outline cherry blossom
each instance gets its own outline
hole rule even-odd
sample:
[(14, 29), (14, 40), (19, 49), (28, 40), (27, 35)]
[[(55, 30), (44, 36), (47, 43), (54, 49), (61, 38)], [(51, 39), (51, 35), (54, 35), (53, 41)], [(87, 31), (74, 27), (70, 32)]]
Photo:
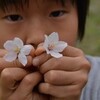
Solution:
[(45, 35), (45, 40), (43, 46), (45, 49), (47, 53), (48, 54), (49, 54), (54, 57), (57, 58), (59, 58), (63, 56), (61, 53), (68, 45), (67, 43), (63, 41), (59, 41), (59, 37), (57, 32), (54, 32), (49, 35), (50, 36)]
[(24, 67), (27, 63), (27, 55), (29, 55), (31, 51), (32, 47), (31, 45), (24, 45), (23, 41), (19, 38), (15, 37), (13, 40), (9, 40), (4, 43), (4, 47), (8, 52), (4, 57), (5, 60), (9, 62), (11, 62), (17, 59), (17, 57), (19, 61)]

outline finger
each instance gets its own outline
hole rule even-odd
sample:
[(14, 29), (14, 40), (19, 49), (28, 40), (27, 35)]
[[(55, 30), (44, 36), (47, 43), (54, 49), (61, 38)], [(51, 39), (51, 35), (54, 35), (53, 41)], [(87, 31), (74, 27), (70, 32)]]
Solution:
[(72, 57), (62, 57), (58, 59), (54, 58), (49, 59), (47, 62), (43, 63), (40, 67), (40, 71), (41, 73), (45, 73), (51, 70), (58, 70), (73, 71), (77, 71), (82, 69), (87, 71), (88, 69), (89, 71), (90, 66), (89, 68), (90, 65), (88, 61), (83, 57), (74, 57), (76, 58)]
[(62, 53), (63, 53), (64, 56), (75, 57), (80, 56), (84, 56), (84, 55), (83, 51), (77, 48), (71, 46), (67, 46)]
[(19, 68), (5, 68), (1, 73), (1, 79), (0, 77), (1, 82), (4, 87), (4, 88), (8, 89), (12, 89), (16, 81), (19, 81), (27, 74), (29, 73), (23, 69)]
[(8, 68), (19, 67), (24, 68), (32, 65), (32, 57), (30, 56), (27, 57), (28, 62), (26, 66), (24, 66), (17, 60), (10, 62), (5, 61), (5, 59), (1, 58), (0, 59), (0, 73), (4, 68)]
[(46, 83), (41, 83), (39, 86), (39, 90), (41, 93), (48, 94), (52, 96), (61, 98), (68, 97), (72, 97), (70, 96), (75, 97), (78, 95), (79, 97), (79, 95), (81, 91), (81, 90), (78, 85), (62, 86), (56, 86)]
[(2, 57), (8, 52), (6, 50), (2, 49), (0, 49), (0, 57)]
[[(28, 95), (32, 95), (32, 91), (33, 91), (35, 86), (40, 82), (42, 78), (40, 73), (38, 72), (33, 72), (35, 73), (31, 73), (24, 77), (24, 78), (21, 82), (19, 86), (16, 90), (12, 96), (12, 98), (14, 98), (15, 96), (19, 97), (16, 99), (21, 100), (25, 100)], [(12, 99), (12, 100), (13, 100), (13, 99)]]
[(43, 43), (40, 43), (37, 48), (35, 52), (36, 57), (37, 56), (43, 53), (44, 51), (45, 53), (45, 48), (43, 47)]
[(29, 55), (33, 57), (35, 56), (35, 48), (33, 46), (32, 48)]
[(37, 67), (44, 63), (45, 62), (49, 59), (51, 58), (51, 56), (46, 54), (47, 53), (44, 53), (34, 58), (33, 59), (32, 64), (33, 62), (33, 66), (37, 66)]
[[(77, 57), (79, 56), (79, 58), (81, 54), (81, 58), (83, 56), (84, 58), (83, 53), (80, 49), (79, 49), (69, 46), (66, 48), (65, 49), (63, 52), (63, 54), (64, 56)], [(43, 55), (38, 56), (33, 59), (33, 64), (34, 66), (38, 66), (42, 64), (47, 61), (47, 60), (51, 58), (51, 56), (46, 54), (46, 53), (41, 54)], [(58, 61), (60, 59), (59, 57)], [(41, 47), (41, 46), (40, 45), (40, 47)]]
[(60, 85), (58, 86), (65, 85), (69, 85), (72, 84), (70, 85), (74, 84), (72, 85), (79, 84), (84, 84), (84, 82), (87, 82), (87, 76), (88, 78), (87, 73), (81, 72), (83, 71), (69, 72), (56, 70), (52, 70), (48, 72), (44, 75), (44, 80), (47, 84), (48, 83), (55, 85)]
[[(0, 79), (1, 84), (0, 82), (2, 97), (2, 98), (6, 98), (7, 97), (14, 92), (15, 88), (16, 89), (18, 85), (17, 83), (20, 83), (18, 82), (22, 80), (20, 79), (23, 79), (25, 76), (26, 75), (29, 73), (27, 72), (23, 69), (19, 68), (6, 68), (2, 71)], [(7, 99), (3, 99), (1, 100), (5, 100)]]

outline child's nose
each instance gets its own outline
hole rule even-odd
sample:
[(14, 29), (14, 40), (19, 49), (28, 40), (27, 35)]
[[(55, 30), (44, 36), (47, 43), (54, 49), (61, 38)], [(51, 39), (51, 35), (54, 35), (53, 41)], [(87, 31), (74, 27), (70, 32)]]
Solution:
[(43, 23), (39, 23), (37, 24), (33, 24), (32, 26), (32, 24), (27, 27), (28, 32), (27, 33), (27, 37), (26, 44), (31, 44), (36, 47), (37, 47), (37, 45), (44, 41), (44, 35), (48, 33), (47, 30), (47, 29), (46, 25), (43, 25)]
[[(44, 41), (44, 36), (45, 32), (41, 31), (39, 30), (41, 29), (36, 30), (32, 29), (30, 33), (27, 33), (27, 37), (26, 44), (30, 44), (34, 46), (34, 47), (38, 47), (36, 46)], [(32, 30), (33, 30), (33, 31), (32, 32)]]

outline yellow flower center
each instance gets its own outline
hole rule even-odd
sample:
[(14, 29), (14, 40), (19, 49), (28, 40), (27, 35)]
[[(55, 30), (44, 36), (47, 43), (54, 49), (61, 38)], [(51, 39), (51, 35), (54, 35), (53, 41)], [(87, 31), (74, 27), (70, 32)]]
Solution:
[(49, 44), (48, 47), (49, 50), (53, 50), (55, 46), (54, 44)]
[(14, 50), (14, 52), (19, 53), (20, 52), (20, 48), (16, 47)]

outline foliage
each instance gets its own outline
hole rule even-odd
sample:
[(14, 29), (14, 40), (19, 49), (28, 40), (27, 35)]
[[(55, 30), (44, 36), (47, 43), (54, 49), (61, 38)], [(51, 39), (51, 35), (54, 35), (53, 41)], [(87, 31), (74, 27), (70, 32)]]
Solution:
[(100, 56), (100, 0), (91, 0), (90, 9), (87, 21), (86, 27), (86, 31), (85, 36), (82, 42), (78, 44), (78, 47), (82, 49), (85, 53), (91, 55)]

